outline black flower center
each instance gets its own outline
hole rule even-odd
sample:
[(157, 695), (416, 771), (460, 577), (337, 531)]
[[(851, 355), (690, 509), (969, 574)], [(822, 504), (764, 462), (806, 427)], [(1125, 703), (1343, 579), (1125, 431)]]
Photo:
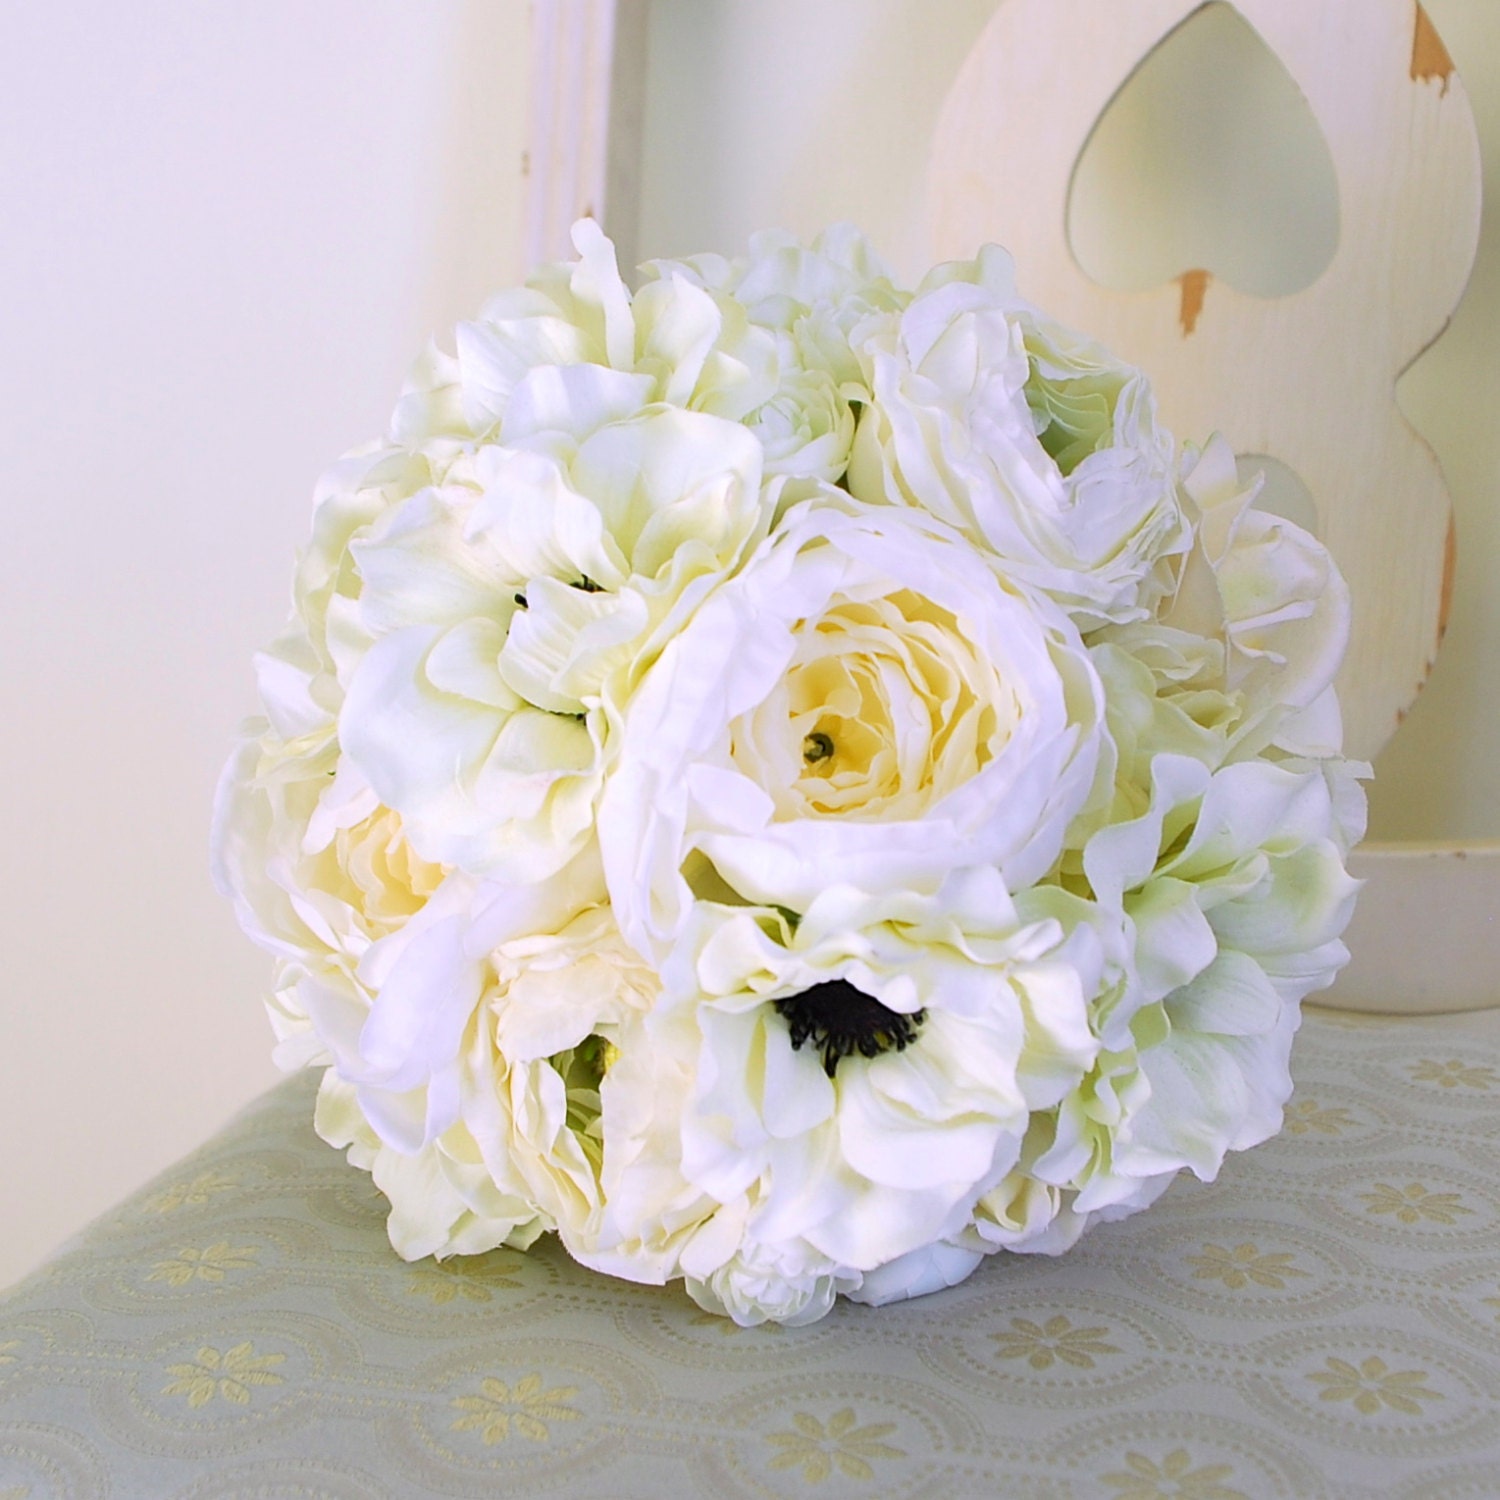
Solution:
[(776, 1010), (788, 1021), (793, 1049), (797, 1049), (810, 1040), (821, 1052), (825, 1073), (832, 1078), (841, 1059), (857, 1053), (869, 1059), (889, 1050), (903, 1050), (915, 1040), (926, 1013), (921, 1010), (909, 1014), (893, 1011), (843, 979), (822, 982), (799, 994), (779, 998), (774, 1002)]
[(834, 745), (831, 737), (824, 732), (814, 732), (804, 737), (803, 748), (804, 760), (809, 764), (815, 764), (828, 759), (834, 754)]

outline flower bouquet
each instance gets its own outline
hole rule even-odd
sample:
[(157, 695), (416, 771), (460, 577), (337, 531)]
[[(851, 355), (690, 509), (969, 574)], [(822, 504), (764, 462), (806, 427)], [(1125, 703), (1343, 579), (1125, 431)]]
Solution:
[(250, 722), (221, 781), (215, 814), (215, 872), (248, 933), (278, 958), (271, 1012), (282, 1066), (324, 1068), (315, 1123), (390, 1199), (390, 1241), (408, 1259), (526, 1245), (550, 1231), (587, 1267), (645, 1283), (683, 1279), (693, 1299), (742, 1323), (814, 1321), (840, 1295), (877, 1304), (957, 1283), (992, 1251), (1063, 1252), (1088, 1227), (1146, 1207), (1184, 1167), (1202, 1178), (1279, 1128), (1301, 998), (1334, 979), (1356, 887), (1343, 862), (1363, 826), (1362, 768), (1343, 759), (1332, 680), (1348, 633), (1348, 592), (1320, 543), (1255, 505), (1223, 440), (1181, 450), (1159, 424), (1147, 379), (1018, 297), (1008, 256), (994, 246), (902, 290), (855, 231), (754, 239), (747, 257), (654, 262), (632, 296), (598, 227), (575, 226), (576, 262), (546, 267), (419, 361), (383, 440), (344, 459), (320, 483), (289, 629), (257, 662), (264, 717)]

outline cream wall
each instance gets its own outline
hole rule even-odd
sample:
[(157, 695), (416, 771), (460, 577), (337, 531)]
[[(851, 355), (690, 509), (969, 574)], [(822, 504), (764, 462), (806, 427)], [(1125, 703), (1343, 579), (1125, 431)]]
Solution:
[[(123, 1192), (185, 1151), (273, 1077), (259, 1004), (269, 963), (240, 937), (206, 875), (208, 797), (236, 721), (254, 707), (248, 658), (279, 626), (313, 479), (330, 458), (379, 430), (408, 360), (426, 338), (513, 276), (524, 100), (522, 0), (260, 0), (163, 0), (126, 7), (65, 0), (7, 16), (8, 87), (0, 97), (0, 419), (6, 432), (0, 582), (1, 767), (0, 1285)], [(927, 137), (946, 86), (994, 0), (655, 0), (640, 244), (645, 255), (737, 248), (752, 229), (776, 223), (809, 234), (833, 218), (861, 221), (904, 272), (921, 264), (920, 179)], [(1450, 337), (1406, 381), (1406, 407), (1437, 447), (1454, 484), (1465, 551), (1448, 655), (1390, 755), (1377, 802), (1384, 829), (1402, 834), (1500, 833), (1500, 733), (1494, 722), (1500, 593), (1482, 587), (1500, 552), (1494, 502), (1500, 470), (1497, 234), (1488, 222), (1481, 264)], [(1489, 0), (1430, 0), (1428, 7), (1470, 83), (1490, 163), (1500, 163), (1500, 9)]]
[(379, 432), (408, 362), (431, 330), (472, 307), (492, 282), (512, 275), (525, 11), (519, 0), (413, 5), (404, 0), (154, 0), (138, 4), (55, 0), (5, 7), (6, 88), (0, 92), (0, 419), (5, 435), (0, 497), (0, 840), (0, 1285), (127, 1189), (187, 1150), (274, 1078), (260, 1003), (268, 962), (241, 937), (206, 873), (210, 793), (237, 721), (255, 706), (249, 656), (280, 627), (315, 475), (342, 450)]

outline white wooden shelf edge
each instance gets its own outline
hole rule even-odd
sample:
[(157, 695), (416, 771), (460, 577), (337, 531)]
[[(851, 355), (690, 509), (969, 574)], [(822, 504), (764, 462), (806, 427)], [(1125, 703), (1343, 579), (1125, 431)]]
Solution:
[(1353, 957), (1332, 989), (1314, 997), (1315, 1003), (1344, 1009), (1391, 1014), (1430, 1014), (1500, 1007), (1500, 840), (1456, 843), (1365, 843), (1353, 853), (1348, 864), (1352, 874), (1366, 882), (1345, 938)]

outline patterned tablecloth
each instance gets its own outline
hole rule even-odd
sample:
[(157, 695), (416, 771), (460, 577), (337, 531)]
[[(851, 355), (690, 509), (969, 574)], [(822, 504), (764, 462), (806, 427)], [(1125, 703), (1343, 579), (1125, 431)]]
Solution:
[(1151, 1212), (1097, 1231), (1063, 1259), (997, 1257), (959, 1289), (884, 1310), (843, 1304), (813, 1328), (744, 1330), (698, 1311), (679, 1290), (629, 1287), (579, 1270), (554, 1248), (408, 1266), (388, 1250), (379, 1195), (311, 1132), (311, 1078), (295, 1078), (271, 1092), (199, 1152), (119, 1208), (0, 1301), (0, 1500), (76, 1497), (337, 1497), (576, 1495), (607, 1497), (1106, 1497), (1110, 1500), (1500, 1497), (1500, 1011), (1465, 1019), (1378, 1021), (1311, 1012), (1298, 1046), (1298, 1089), (1279, 1140), (1230, 1162), (1214, 1186), (1181, 1180)]

